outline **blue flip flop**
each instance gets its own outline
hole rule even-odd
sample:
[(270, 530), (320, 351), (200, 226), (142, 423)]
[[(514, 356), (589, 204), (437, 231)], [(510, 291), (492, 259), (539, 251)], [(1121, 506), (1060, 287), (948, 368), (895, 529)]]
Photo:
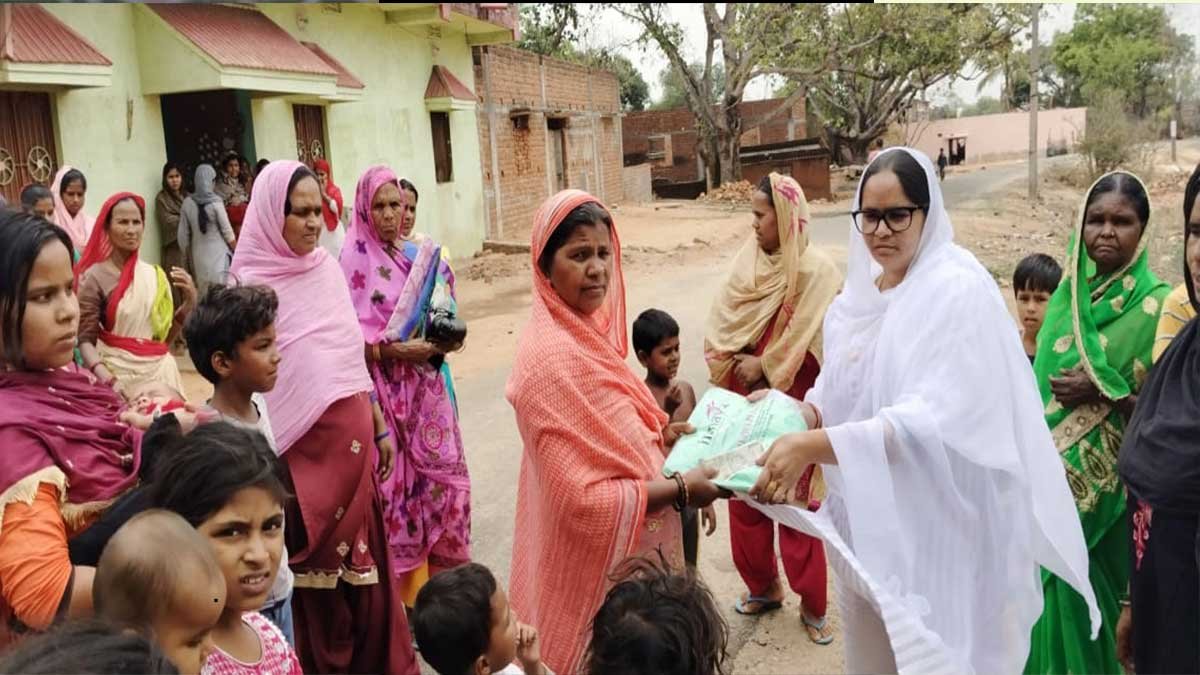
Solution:
[[(819, 622), (815, 622), (811, 621), (802, 614), (801, 616), (802, 622), (806, 627), (814, 629), (819, 634), (823, 632), (827, 625), (827, 618), (823, 617)], [(815, 644), (824, 646), (832, 643), (834, 639), (832, 635), (819, 637), (814, 639), (810, 634), (810, 640)]]
[[(782, 601), (774, 600), (765, 597), (755, 596), (750, 596), (746, 598), (739, 598), (734, 607), (735, 611), (739, 614), (746, 616), (756, 616), (780, 609), (783, 605)], [(748, 611), (745, 606), (750, 603), (756, 603), (760, 608), (756, 611)]]

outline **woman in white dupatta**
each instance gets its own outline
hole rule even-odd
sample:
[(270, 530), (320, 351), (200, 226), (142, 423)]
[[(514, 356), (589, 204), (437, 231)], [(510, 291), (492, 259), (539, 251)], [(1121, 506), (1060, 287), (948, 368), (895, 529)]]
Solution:
[[(1040, 397), (1019, 337), (993, 278), (970, 253), (955, 244), (933, 164), (924, 154), (903, 147), (882, 151), (865, 172), (855, 200), (846, 289), (829, 308), (824, 325), (826, 363), (806, 403), (818, 429), (783, 436), (760, 461), (765, 468), (751, 495), (764, 502), (782, 503), (810, 463), (825, 464), (829, 494), (823, 510), (850, 551), (851, 565), (836, 565), (848, 672), (920, 671), (921, 659), (935, 660), (958, 672), (1016, 673), (1027, 660), (1031, 629), (1042, 610), (1039, 564), (1071, 583), (1086, 598), (1095, 634), (1101, 620), (1087, 576), (1087, 550), (1060, 460), (1042, 416)], [(918, 654), (901, 639), (895, 612), (881, 611), (846, 585), (846, 569), (861, 568), (904, 607), (899, 613), (918, 626), (933, 654)]]

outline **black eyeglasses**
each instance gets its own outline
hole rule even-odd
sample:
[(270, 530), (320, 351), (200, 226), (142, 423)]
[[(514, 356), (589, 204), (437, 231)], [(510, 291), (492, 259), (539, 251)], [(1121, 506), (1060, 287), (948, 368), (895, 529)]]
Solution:
[(871, 209), (861, 210), (850, 212), (857, 230), (863, 234), (873, 234), (878, 230), (881, 223), (886, 222), (888, 229), (895, 234), (905, 231), (911, 226), (913, 213), (919, 210), (924, 211), (928, 208), (924, 206), (903, 206), (901, 207), (893, 207), (883, 210)]

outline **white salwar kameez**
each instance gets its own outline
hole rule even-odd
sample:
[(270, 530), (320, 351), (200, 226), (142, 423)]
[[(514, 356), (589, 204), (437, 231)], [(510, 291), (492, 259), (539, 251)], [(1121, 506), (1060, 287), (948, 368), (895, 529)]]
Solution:
[(920, 152), (895, 147), (879, 155), (908, 151), (925, 168), (931, 199), (917, 254), (902, 284), (881, 294), (874, 282), (882, 272), (860, 235), (851, 227), (847, 285), (829, 309), (824, 324), (825, 364), (808, 400), (820, 409), (838, 464), (824, 467), (830, 493), (818, 515), (790, 507), (761, 507), (770, 516), (825, 539), (840, 601), (847, 671), (1020, 673), (1028, 657), (1031, 629), (1042, 611), (1040, 565), (1069, 582), (1087, 601), (1095, 632), (1101, 619), (1087, 575), (1087, 549), (1063, 468), (1043, 417), (1041, 403), (1018, 333), (992, 277), (969, 252), (957, 246), (932, 163)]

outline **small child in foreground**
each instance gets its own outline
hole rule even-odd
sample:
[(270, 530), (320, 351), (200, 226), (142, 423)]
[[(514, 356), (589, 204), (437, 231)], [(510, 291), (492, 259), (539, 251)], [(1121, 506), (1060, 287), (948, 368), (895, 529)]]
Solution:
[(211, 633), (225, 607), (226, 586), (216, 559), (206, 541), (184, 520), (176, 514), (152, 508), (131, 518), (108, 541), (97, 567), (93, 584), (93, 601), (97, 617), (118, 627), (131, 630), (153, 639), (181, 673), (198, 674), (213, 648)]
[[(200, 410), (202, 424), (220, 419), (239, 427), (260, 432), (274, 452), (278, 454), (263, 394), (274, 388), (281, 359), (277, 348), (274, 324), (278, 308), (278, 300), (274, 291), (267, 286), (230, 286), (212, 285), (189, 316), (184, 332), (188, 350), (198, 372), (214, 386), (214, 393), (207, 405)], [(285, 546), (275, 584), (260, 612), (282, 631), (288, 643), (294, 645), (294, 633), (291, 603), (295, 577), (287, 563), (288, 554)]]
[(709, 590), (692, 569), (674, 573), (660, 552), (657, 560), (634, 558), (625, 562), (614, 577), (620, 580), (609, 592), (594, 619), (586, 672), (592, 675), (619, 673), (623, 675), (724, 675), (728, 628)]
[(1062, 278), (1062, 269), (1053, 258), (1045, 254), (1038, 253), (1027, 256), (1018, 263), (1013, 278), (1013, 286), (1019, 319), (1022, 327), (1022, 340), (1025, 351), (1031, 363), (1035, 361), (1037, 346), (1037, 337), (1043, 323), (1048, 303)]
[[(477, 563), (468, 563), (433, 576), (419, 592), (414, 610), (412, 628), (421, 656), (440, 675), (487, 675), (491, 673), (537, 675), (553, 675), (541, 662), (537, 630), (518, 622), (509, 608), (507, 595), (487, 568)], [(514, 660), (521, 662), (520, 668), (513, 664)]]
[[(656, 309), (648, 309), (639, 316), (632, 326), (632, 340), (638, 360), (647, 371), (645, 382), (661, 408), (670, 416), (670, 422), (686, 422), (695, 408), (696, 396), (693, 388), (687, 381), (677, 378), (680, 360), (679, 324), (666, 312)], [(686, 508), (681, 512), (685, 561), (688, 566), (695, 567), (698, 559), (699, 527), (696, 508)], [(708, 537), (716, 531), (716, 515), (713, 506), (708, 506), (700, 510)]]
[(289, 497), (279, 462), (263, 435), (222, 421), (199, 426), (180, 441), (162, 461), (149, 489), (151, 505), (178, 513), (206, 540), (217, 560), (225, 583), (226, 603), (212, 631), (213, 650), (202, 670), (205, 675), (295, 675), (301, 673), (298, 658), (280, 630), (260, 613), (274, 584), (284, 549), (284, 503)]

